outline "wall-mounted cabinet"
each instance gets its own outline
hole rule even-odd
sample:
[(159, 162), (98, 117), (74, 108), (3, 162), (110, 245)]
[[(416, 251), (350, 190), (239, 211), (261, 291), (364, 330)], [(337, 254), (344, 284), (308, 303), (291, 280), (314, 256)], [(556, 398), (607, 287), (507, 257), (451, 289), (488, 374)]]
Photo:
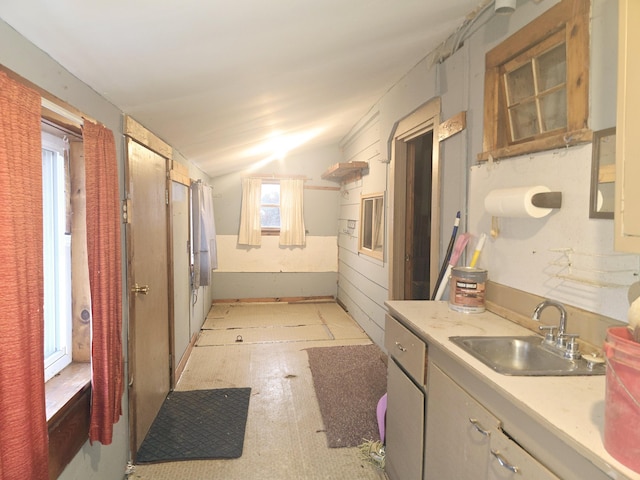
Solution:
[(615, 225), (615, 249), (619, 251), (640, 253), (640, 190), (637, 186), (640, 176), (640, 143), (637, 139), (637, 134), (640, 130), (640, 72), (640, 61), (637, 57), (637, 53), (640, 48), (640, 31), (637, 27), (640, 21), (640, 2), (633, 0), (620, 0), (619, 5), (618, 78), (617, 103), (616, 168), (614, 225)]

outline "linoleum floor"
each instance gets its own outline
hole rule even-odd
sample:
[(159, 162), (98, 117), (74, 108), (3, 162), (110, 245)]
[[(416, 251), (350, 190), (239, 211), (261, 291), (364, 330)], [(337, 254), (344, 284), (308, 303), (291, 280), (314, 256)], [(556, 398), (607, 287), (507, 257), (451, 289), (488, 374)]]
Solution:
[(363, 344), (372, 343), (367, 335), (340, 306), (333, 302), (288, 304), (276, 303), (217, 304), (211, 309), (176, 389), (183, 390), (240, 387), (252, 387), (243, 454), (238, 459), (175, 462), (136, 466), (129, 479), (156, 480), (188, 479), (193, 480), (217, 479), (234, 480), (382, 480), (387, 478), (383, 471), (360, 458), (358, 448), (328, 448), (305, 349), (310, 347)]

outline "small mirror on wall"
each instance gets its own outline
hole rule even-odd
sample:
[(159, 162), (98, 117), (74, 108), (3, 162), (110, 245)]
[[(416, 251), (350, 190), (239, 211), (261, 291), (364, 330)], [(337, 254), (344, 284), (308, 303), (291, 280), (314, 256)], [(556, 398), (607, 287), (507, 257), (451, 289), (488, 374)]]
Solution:
[(360, 217), (359, 252), (382, 260), (384, 255), (384, 193), (361, 195)]
[(615, 183), (615, 161), (616, 131), (615, 127), (597, 131), (593, 133), (593, 144), (592, 165), (589, 218), (596, 218), (613, 219), (614, 213)]

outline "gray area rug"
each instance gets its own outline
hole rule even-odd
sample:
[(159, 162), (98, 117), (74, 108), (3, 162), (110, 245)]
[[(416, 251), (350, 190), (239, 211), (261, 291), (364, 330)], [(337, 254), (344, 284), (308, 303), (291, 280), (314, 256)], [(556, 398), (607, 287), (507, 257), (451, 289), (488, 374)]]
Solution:
[(150, 463), (199, 459), (236, 458), (242, 455), (251, 388), (227, 388), (210, 390), (174, 391), (168, 395), (141, 446), (137, 454), (136, 463)]
[(387, 356), (376, 344), (366, 345), (327, 347), (316, 347), (307, 349), (314, 386), (325, 428), (329, 448), (352, 447), (360, 445), (365, 441), (380, 439), (376, 410), (378, 401), (386, 392)]

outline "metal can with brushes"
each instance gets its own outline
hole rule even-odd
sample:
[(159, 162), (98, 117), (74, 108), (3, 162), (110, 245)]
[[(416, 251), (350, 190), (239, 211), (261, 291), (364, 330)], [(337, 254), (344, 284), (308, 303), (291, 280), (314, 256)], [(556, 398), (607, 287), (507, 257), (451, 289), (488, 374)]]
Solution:
[(452, 310), (464, 313), (481, 313), (485, 311), (485, 295), (486, 283), (488, 275), (487, 270), (469, 267), (453, 267), (451, 272), (450, 281), (450, 285), (449, 306)]

